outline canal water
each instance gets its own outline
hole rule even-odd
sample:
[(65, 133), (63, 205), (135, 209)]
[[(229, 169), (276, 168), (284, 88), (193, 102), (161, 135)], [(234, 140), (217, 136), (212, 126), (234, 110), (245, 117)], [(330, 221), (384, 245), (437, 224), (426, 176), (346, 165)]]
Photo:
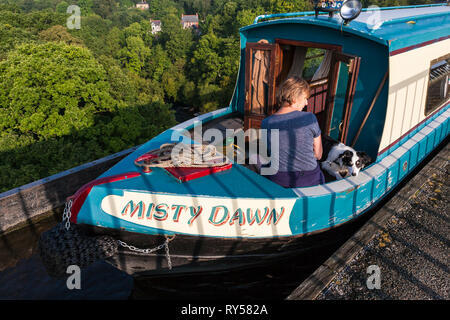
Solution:
[(104, 262), (98, 262), (81, 271), (81, 290), (68, 290), (65, 279), (60, 280), (49, 277), (39, 257), (37, 246), (40, 234), (56, 225), (56, 220), (53, 216), (19, 230), (0, 236), (0, 299), (108, 299), (128, 299), (133, 287), (133, 279)]

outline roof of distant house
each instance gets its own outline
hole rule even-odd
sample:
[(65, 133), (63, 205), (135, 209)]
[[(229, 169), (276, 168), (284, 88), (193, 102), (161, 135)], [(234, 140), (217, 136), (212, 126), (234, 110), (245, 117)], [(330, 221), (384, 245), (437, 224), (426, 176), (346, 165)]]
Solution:
[(182, 21), (185, 22), (197, 22), (199, 21), (198, 16), (198, 14), (194, 15), (182, 15)]

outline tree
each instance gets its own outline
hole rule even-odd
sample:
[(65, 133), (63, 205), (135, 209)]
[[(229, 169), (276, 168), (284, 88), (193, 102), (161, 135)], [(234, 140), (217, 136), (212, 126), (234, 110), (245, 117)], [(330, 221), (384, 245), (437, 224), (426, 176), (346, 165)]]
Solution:
[(31, 33), (23, 29), (12, 26), (9, 24), (0, 24), (0, 61), (6, 58), (6, 54), (16, 46), (22, 43), (25, 43), (30, 41), (35, 40), (35, 36)]
[(83, 15), (86, 16), (92, 13), (93, 11), (93, 7), (94, 5), (93, 0), (78, 0), (77, 3), (77, 4), (80, 8)]
[(0, 193), (13, 188), (142, 143), (175, 124), (174, 114), (170, 105), (164, 103), (164, 94), (158, 84), (139, 77), (120, 68), (115, 60), (109, 57), (101, 57), (101, 65), (87, 48), (67, 45), (63, 42), (48, 42), (43, 44), (30, 43), (19, 46), (8, 54), (6, 59), (0, 62)]
[(126, 46), (119, 51), (119, 58), (122, 64), (128, 71), (136, 73), (138, 75), (142, 74), (145, 65), (150, 56), (150, 50), (145, 44), (141, 37), (134, 36), (130, 36), (126, 38)]
[(66, 13), (67, 11), (67, 9), (69, 5), (66, 1), (63, 1), (59, 2), (56, 6), (56, 7), (55, 11), (59, 13)]
[(26, 44), (9, 53), (5, 61), (0, 62), (0, 131), (24, 133), (31, 134), (38, 140), (50, 137), (59, 137), (95, 125), (95, 113), (114, 110), (114, 102), (109, 93), (109, 87), (104, 69), (95, 59), (88, 49), (75, 46), (70, 46), (64, 43), (49, 42), (42, 44)]
[(41, 11), (35, 11), (31, 12), (23, 17), (22, 21), (23, 21), (24, 25), (20, 26), (23, 28), (24, 26), (28, 27), (30, 25), (33, 30), (33, 32), (38, 33), (43, 30), (45, 30), (52, 26), (57, 25), (64, 25), (67, 20), (67, 15), (64, 13), (57, 13), (52, 10), (48, 9)]
[(173, 14), (177, 15), (181, 13), (181, 12), (174, 1), (175, 0), (151, 0), (153, 1), (149, 1), (149, 12), (152, 16), (157, 17), (161, 19), (168, 14)]
[(83, 41), (80, 39), (73, 36), (68, 32), (66, 27), (59, 25), (55, 25), (57, 26), (50, 27), (49, 29), (41, 31), (39, 34), (39, 38), (42, 40), (46, 41), (50, 41), (65, 42), (66, 44), (73, 45), (82, 45)]
[(270, 0), (270, 11), (273, 13), (295, 12), (307, 11), (308, 10), (312, 9), (311, 3), (309, 1), (301, 0)]
[(215, 83), (218, 77), (220, 71), (221, 65), (221, 59), (219, 54), (221, 38), (220, 40), (215, 34), (211, 33), (201, 37), (191, 59), (191, 64), (192, 75), (196, 78), (204, 83)]
[(113, 0), (93, 0), (92, 10), (103, 18), (107, 18), (111, 16), (117, 7), (117, 3)]
[(105, 51), (105, 56), (108, 56), (112, 58), (116, 58), (119, 56), (119, 52), (122, 47), (123, 37), (123, 32), (117, 27), (113, 27), (106, 36), (105, 39), (104, 46), (105, 48), (104, 53)]
[(108, 56), (100, 56), (99, 61), (104, 68), (107, 74), (107, 79), (110, 86), (110, 94), (113, 99), (118, 102), (123, 102), (128, 105), (132, 105), (140, 103), (137, 98), (138, 94), (138, 89), (135, 83), (127, 70), (120, 67), (120, 65), (117, 60)]
[(147, 72), (147, 77), (152, 79), (158, 82), (160, 82), (164, 73), (169, 69), (172, 64), (167, 52), (160, 44), (158, 44), (152, 48), (152, 51), (146, 66)]
[(192, 47), (194, 43), (193, 33), (191, 29), (182, 29), (180, 17), (172, 13), (167, 15), (162, 19), (162, 23), (163, 29), (161, 33), (160, 40), (164, 45), (164, 47), (172, 61), (173, 62), (180, 58), (182, 59), (186, 59), (190, 53)]
[(78, 30), (76, 29), (70, 31), (71, 34), (83, 40), (84, 44), (91, 50), (94, 55), (98, 57), (98, 56), (107, 54), (109, 48), (105, 46), (106, 38), (112, 28), (111, 27), (111, 21), (102, 18), (95, 14), (93, 14), (86, 17), (82, 16), (81, 23), (82, 28)]
[(255, 9), (246, 9), (242, 10), (237, 13), (235, 25), (235, 29), (234, 29), (236, 33), (241, 28), (248, 25), (251, 25), (257, 16), (264, 14), (264, 9), (260, 7), (259, 7)]

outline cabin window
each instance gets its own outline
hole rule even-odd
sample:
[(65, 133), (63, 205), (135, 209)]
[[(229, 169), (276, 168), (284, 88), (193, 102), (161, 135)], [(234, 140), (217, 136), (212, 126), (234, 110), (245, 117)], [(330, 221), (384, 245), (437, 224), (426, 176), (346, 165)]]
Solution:
[[(311, 86), (311, 96), (306, 107), (306, 111), (319, 115), (325, 108), (326, 97), (328, 84), (328, 77), (332, 54), (332, 49), (328, 50), (324, 48), (319, 48), (288, 44), (280, 44), (280, 57), (282, 63), (276, 81), (276, 87), (282, 84), (287, 78), (294, 76), (298, 76), (308, 81)], [(282, 43), (284, 41), (278, 40)]]
[(431, 113), (450, 99), (450, 54), (446, 56), (438, 59), (431, 62), (431, 65), (429, 75), (428, 89), (427, 100), (425, 110), (425, 116)]

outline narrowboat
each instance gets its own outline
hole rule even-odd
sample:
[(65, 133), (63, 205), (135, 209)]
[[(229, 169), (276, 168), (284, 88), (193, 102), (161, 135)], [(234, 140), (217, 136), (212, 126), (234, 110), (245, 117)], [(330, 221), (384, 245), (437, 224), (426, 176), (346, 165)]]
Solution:
[[(316, 1), (316, 11), (265, 15), (256, 18), (253, 24), (240, 29), (240, 64), (235, 91), (228, 106), (181, 123), (151, 139), (70, 198), (70, 222), (77, 225), (91, 235), (110, 235), (119, 241), (119, 251), (107, 262), (132, 275), (164, 275), (209, 272), (249, 267), (305, 252), (322, 244), (316, 235), (324, 235), (362, 216), (393, 190), (449, 133), (450, 17), (450, 7), (446, 3), (429, 5), (381, 8), (361, 8), (360, 1)], [(310, 83), (312, 91), (306, 111), (314, 113), (320, 125), (321, 133), (367, 154), (373, 159), (372, 163), (357, 175), (307, 188), (283, 188), (250, 168), (252, 150), (263, 137), (258, 133), (262, 120), (274, 112), (276, 90), (285, 79), (294, 74), (302, 77)], [(153, 159), (171, 160), (164, 148), (180, 145), (215, 145), (216, 157), (207, 166), (166, 165)]]

